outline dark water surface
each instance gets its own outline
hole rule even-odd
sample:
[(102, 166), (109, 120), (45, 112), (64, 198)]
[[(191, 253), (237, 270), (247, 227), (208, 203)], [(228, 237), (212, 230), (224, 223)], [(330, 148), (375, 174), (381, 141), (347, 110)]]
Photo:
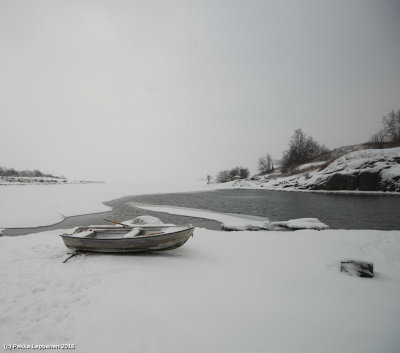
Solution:
[(111, 224), (104, 221), (105, 218), (122, 221), (144, 214), (156, 216), (166, 223), (185, 224), (191, 223), (195, 226), (211, 229), (220, 229), (220, 224), (214, 221), (142, 210), (129, 205), (130, 202), (157, 205), (167, 205), (208, 210), (217, 212), (230, 213), (267, 217), (272, 221), (284, 220), (307, 217), (314, 217), (327, 224), (334, 229), (367, 229), (400, 230), (400, 195), (352, 195), (256, 190), (219, 190), (207, 192), (160, 194), (136, 196), (129, 196), (104, 203), (112, 207), (112, 211), (103, 213), (71, 217), (56, 225), (45, 227), (18, 229), (9, 229), (3, 232), (4, 235), (19, 235), (54, 229), (70, 228), (80, 225), (103, 224)]
[(203, 209), (220, 212), (241, 214), (268, 217), (271, 221), (286, 220), (296, 218), (315, 217), (335, 229), (367, 229), (400, 230), (400, 195), (358, 195), (276, 191), (254, 190), (216, 190), (218, 191), (195, 193), (184, 193), (153, 195), (147, 195), (131, 197), (129, 201), (159, 205), (170, 205), (183, 207)]

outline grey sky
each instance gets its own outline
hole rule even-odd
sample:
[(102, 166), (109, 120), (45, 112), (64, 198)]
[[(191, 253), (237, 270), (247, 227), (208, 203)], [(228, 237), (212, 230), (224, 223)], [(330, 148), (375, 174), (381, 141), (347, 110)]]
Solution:
[(294, 130), (300, 128), (331, 148), (365, 141), (380, 127), (381, 117), (393, 109), (400, 109), (400, 1), (335, 0), (329, 1), (86, 1), (0, 1), (0, 165), (20, 169), (38, 169), (75, 178), (115, 180), (192, 178), (214, 175), (220, 170), (242, 165), (256, 171), (257, 159), (269, 151), (276, 158), (280, 158)]

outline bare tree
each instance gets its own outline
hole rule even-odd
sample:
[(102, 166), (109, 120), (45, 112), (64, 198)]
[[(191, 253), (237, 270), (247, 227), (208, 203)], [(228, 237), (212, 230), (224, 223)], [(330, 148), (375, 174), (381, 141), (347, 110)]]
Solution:
[(266, 174), (272, 172), (274, 169), (274, 161), (270, 154), (268, 153), (263, 157), (259, 159), (258, 164), (258, 169), (260, 173), (261, 174)]
[(226, 182), (231, 181), (230, 176), (230, 172), (229, 170), (225, 170), (220, 172), (219, 172), (216, 178), (216, 182), (218, 183), (222, 183)]
[(385, 147), (385, 144), (386, 134), (385, 130), (381, 130), (379, 131), (373, 135), (371, 137), (369, 141), (371, 143), (372, 143), (374, 148), (381, 149)]
[(18, 176), (18, 172), (13, 168), (9, 168), (11, 169), (8, 169), (6, 174), (8, 175), (6, 176)]
[(243, 179), (248, 178), (248, 177), (250, 173), (248, 169), (243, 167), (236, 167), (232, 169), (229, 172), (230, 179), (233, 180), (237, 177), (238, 177), (241, 179)]
[(240, 167), (239, 170), (239, 174), (242, 180), (243, 179), (248, 178), (250, 174), (250, 172), (248, 168)]
[(22, 177), (29, 177), (31, 172), (28, 170), (23, 170), (19, 172), (19, 175)]
[(383, 117), (382, 119), (384, 127), (384, 130), (386, 134), (389, 138), (391, 142), (393, 142), (397, 144), (400, 143), (400, 110), (397, 111), (397, 114), (393, 109), (388, 115)]
[(289, 150), (284, 152), (281, 162), (282, 167), (287, 167), (300, 164), (306, 163), (314, 159), (319, 155), (328, 151), (326, 147), (317, 143), (312, 137), (304, 133), (301, 129), (297, 129), (292, 136), (289, 145)]

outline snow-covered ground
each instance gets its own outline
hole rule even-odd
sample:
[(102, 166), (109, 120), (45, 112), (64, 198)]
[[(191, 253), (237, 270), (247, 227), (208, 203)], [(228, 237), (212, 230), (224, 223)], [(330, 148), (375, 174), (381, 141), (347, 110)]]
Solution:
[[(68, 252), (59, 235), (66, 230), (56, 230), (19, 237), (0, 237), (0, 342), (2, 346), (9, 344), (74, 344), (77, 352), (261, 352), (298, 353), (363, 352), (398, 353), (400, 346), (400, 307), (398, 298), (400, 291), (400, 231), (336, 230), (303, 230), (292, 232), (264, 231), (220, 232), (196, 228), (194, 236), (181, 248), (161, 253), (142, 255), (77, 255), (64, 264)], [(80, 185), (0, 186), (0, 228), (53, 224), (64, 216), (109, 210), (101, 202), (126, 195), (172, 191), (203, 190), (202, 186), (84, 184)], [(352, 277), (338, 271), (340, 261), (349, 259), (374, 262), (376, 277), (372, 279)], [(187, 215), (216, 219), (229, 224), (254, 224), (234, 216), (189, 209)], [(164, 207), (157, 211), (182, 213), (183, 209)]]
[[(374, 187), (376, 191), (400, 191), (400, 147), (387, 149), (374, 149), (354, 151), (342, 156), (335, 160), (325, 168), (321, 170), (315, 169), (310, 171), (306, 169), (313, 167), (318, 167), (322, 162), (305, 164), (296, 168), (299, 173), (287, 177), (267, 176), (259, 177), (255, 180), (240, 180), (223, 184), (219, 184), (219, 188), (269, 189), (276, 190), (336, 190), (331, 178), (338, 175), (340, 179), (335, 181), (338, 186), (337, 190), (357, 190), (360, 186), (360, 190), (368, 190), (369, 187)], [(377, 174), (377, 182), (366, 180), (373, 174)], [(360, 176), (364, 173), (364, 180), (360, 181)], [(347, 175), (349, 180), (345, 180)]]
[(46, 185), (0, 185), (0, 228), (31, 227), (48, 225), (57, 223), (61, 221), (66, 217), (83, 214), (109, 211), (111, 208), (103, 204), (103, 202), (129, 195), (183, 191), (195, 191), (204, 190), (204, 186), (194, 182), (187, 185), (143, 183), (121, 184), (104, 183), (88, 184), (68, 184)]
[[(0, 237), (0, 344), (75, 344), (77, 352), (203, 352), (356, 353), (398, 353), (400, 348), (400, 231), (339, 230), (282, 232), (224, 232), (196, 229), (194, 236), (181, 248), (163, 253), (143, 255), (78, 255), (64, 264), (66, 249), (59, 235), (63, 231), (51, 231), (28, 236), (12, 237)], [(346, 259), (357, 259), (374, 262), (376, 278), (364, 279), (339, 272), (339, 262)]]
[(316, 162), (303, 164), (297, 167), (296, 170), (299, 171), (311, 168), (315, 168), (321, 166), (327, 162), (323, 161), (321, 162)]

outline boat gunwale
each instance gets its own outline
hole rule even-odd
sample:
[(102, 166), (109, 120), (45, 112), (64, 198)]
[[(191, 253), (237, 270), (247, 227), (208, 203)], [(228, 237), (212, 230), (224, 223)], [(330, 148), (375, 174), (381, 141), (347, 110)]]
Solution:
[(150, 239), (158, 237), (173, 235), (179, 233), (187, 231), (192, 230), (196, 227), (192, 226), (191, 226), (178, 231), (165, 233), (150, 235), (135, 236), (131, 237), (111, 238), (103, 238), (87, 237), (83, 237), (75, 236), (71, 234), (64, 234), (58, 235), (64, 238), (69, 238), (86, 240), (91, 241), (89, 240), (104, 241), (129, 241), (137, 239), (141, 239), (145, 238)]

